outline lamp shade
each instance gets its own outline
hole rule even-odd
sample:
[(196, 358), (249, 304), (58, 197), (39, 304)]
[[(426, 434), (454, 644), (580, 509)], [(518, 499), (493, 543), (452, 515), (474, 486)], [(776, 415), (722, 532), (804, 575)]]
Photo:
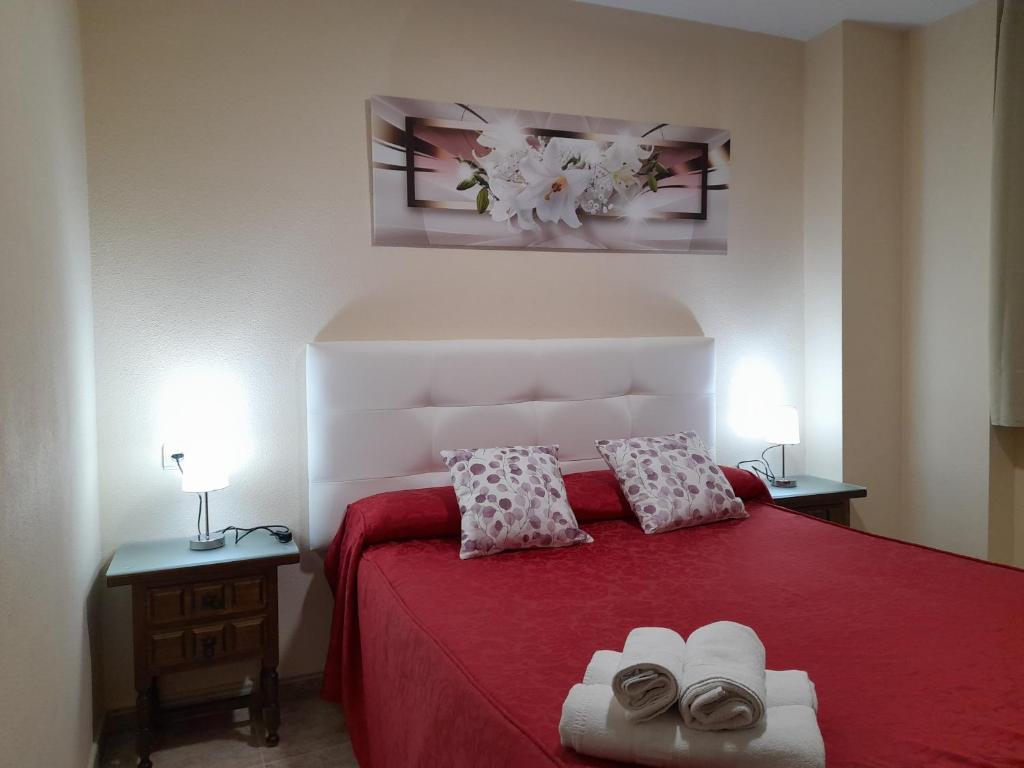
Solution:
[(799, 444), (800, 440), (799, 431), (799, 421), (797, 409), (792, 406), (779, 406), (769, 413), (767, 419), (767, 429), (764, 437), (767, 442), (774, 444), (790, 445)]
[(203, 493), (223, 489), (229, 485), (227, 473), (223, 470), (211, 465), (195, 464), (186, 463), (182, 477), (182, 492), (188, 492)]

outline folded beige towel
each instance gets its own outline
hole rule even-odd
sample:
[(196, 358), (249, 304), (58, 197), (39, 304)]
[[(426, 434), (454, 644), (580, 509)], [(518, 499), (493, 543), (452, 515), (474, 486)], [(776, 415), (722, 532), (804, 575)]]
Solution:
[(709, 732), (688, 729), (673, 711), (641, 723), (630, 722), (608, 686), (576, 684), (571, 690), (563, 706), (559, 730), (562, 744), (588, 756), (649, 766), (692, 766), (702, 768), (825, 768), (824, 746), (812, 708), (796, 705), (770, 707), (758, 725), (744, 730)]
[(679, 709), (686, 726), (699, 730), (733, 730), (753, 727), (759, 724), (764, 716), (766, 695), (765, 650), (756, 633), (750, 627), (729, 621), (719, 621), (694, 630), (686, 643)]
[[(766, 707), (793, 705), (809, 706), (817, 713), (818, 705), (815, 686), (805, 671), (799, 670), (788, 670), (782, 671), (766, 670)], [(615, 651), (599, 650), (593, 654), (582, 681), (583, 685), (594, 684), (610, 685), (619, 666), (621, 654)]]
[(685, 647), (684, 639), (674, 630), (657, 627), (640, 627), (632, 630), (627, 637), (617, 668), (611, 682), (611, 687), (615, 697), (624, 709), (626, 719), (635, 722), (647, 720), (664, 712), (676, 703), (680, 695)]
[(766, 670), (766, 697), (765, 706), (768, 708), (787, 705), (797, 705), (810, 706), (817, 714), (818, 710), (818, 702), (815, 685), (806, 672), (801, 670), (786, 670), (782, 671)]

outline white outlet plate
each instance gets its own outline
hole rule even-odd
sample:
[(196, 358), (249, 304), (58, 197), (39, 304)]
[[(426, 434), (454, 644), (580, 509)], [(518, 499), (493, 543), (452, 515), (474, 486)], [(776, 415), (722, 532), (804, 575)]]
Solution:
[(168, 470), (177, 470), (178, 468), (177, 464), (171, 456), (177, 453), (184, 453), (184, 450), (180, 449), (173, 443), (164, 443), (162, 446), (162, 450), (161, 461), (163, 469)]

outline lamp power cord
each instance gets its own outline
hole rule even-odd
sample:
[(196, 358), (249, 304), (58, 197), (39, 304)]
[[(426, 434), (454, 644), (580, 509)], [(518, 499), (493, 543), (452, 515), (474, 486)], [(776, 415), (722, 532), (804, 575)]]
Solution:
[(228, 526), (218, 531), (221, 533), (226, 533), (230, 531), (234, 531), (236, 544), (253, 532), (259, 530), (265, 530), (280, 543), (284, 544), (293, 540), (293, 534), (287, 526), (279, 524), (272, 524), (270, 525), (262, 525), (248, 528), (233, 526)]
[[(203, 500), (202, 494), (196, 493), (199, 500), (199, 505), (197, 517), (197, 536), (202, 537), (202, 531), (201, 524)], [(175, 461), (180, 473), (184, 475), (181, 461), (184, 457), (184, 453), (174, 453), (171, 458)]]
[(774, 444), (767, 447), (762, 453), (760, 459), (738, 461), (736, 466), (739, 468), (747, 468), (763, 479), (769, 485), (775, 481), (776, 477), (766, 456), (767, 452), (772, 449), (781, 446), (781, 444)]
[[(259, 530), (265, 530), (281, 544), (292, 542), (293, 534), (287, 526), (280, 524), (272, 524), (248, 528), (233, 526), (228, 526), (222, 529), (217, 533), (226, 533), (234, 530), (236, 544), (253, 532)], [(197, 519), (197, 535), (202, 536), (201, 520), (202, 516), (203, 497), (201, 493), (197, 493), (199, 500), (199, 509)], [(180, 461), (184, 458), (184, 453), (175, 453), (171, 457), (175, 462), (180, 473), (185, 475)]]

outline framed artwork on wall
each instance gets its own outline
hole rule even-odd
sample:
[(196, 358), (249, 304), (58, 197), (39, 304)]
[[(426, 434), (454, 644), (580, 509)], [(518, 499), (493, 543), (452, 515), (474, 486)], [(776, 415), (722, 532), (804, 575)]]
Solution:
[(726, 252), (730, 151), (730, 136), (727, 130), (691, 127), (377, 96), (370, 99), (370, 116), (374, 245), (560, 250), (598, 250), (720, 254)]

